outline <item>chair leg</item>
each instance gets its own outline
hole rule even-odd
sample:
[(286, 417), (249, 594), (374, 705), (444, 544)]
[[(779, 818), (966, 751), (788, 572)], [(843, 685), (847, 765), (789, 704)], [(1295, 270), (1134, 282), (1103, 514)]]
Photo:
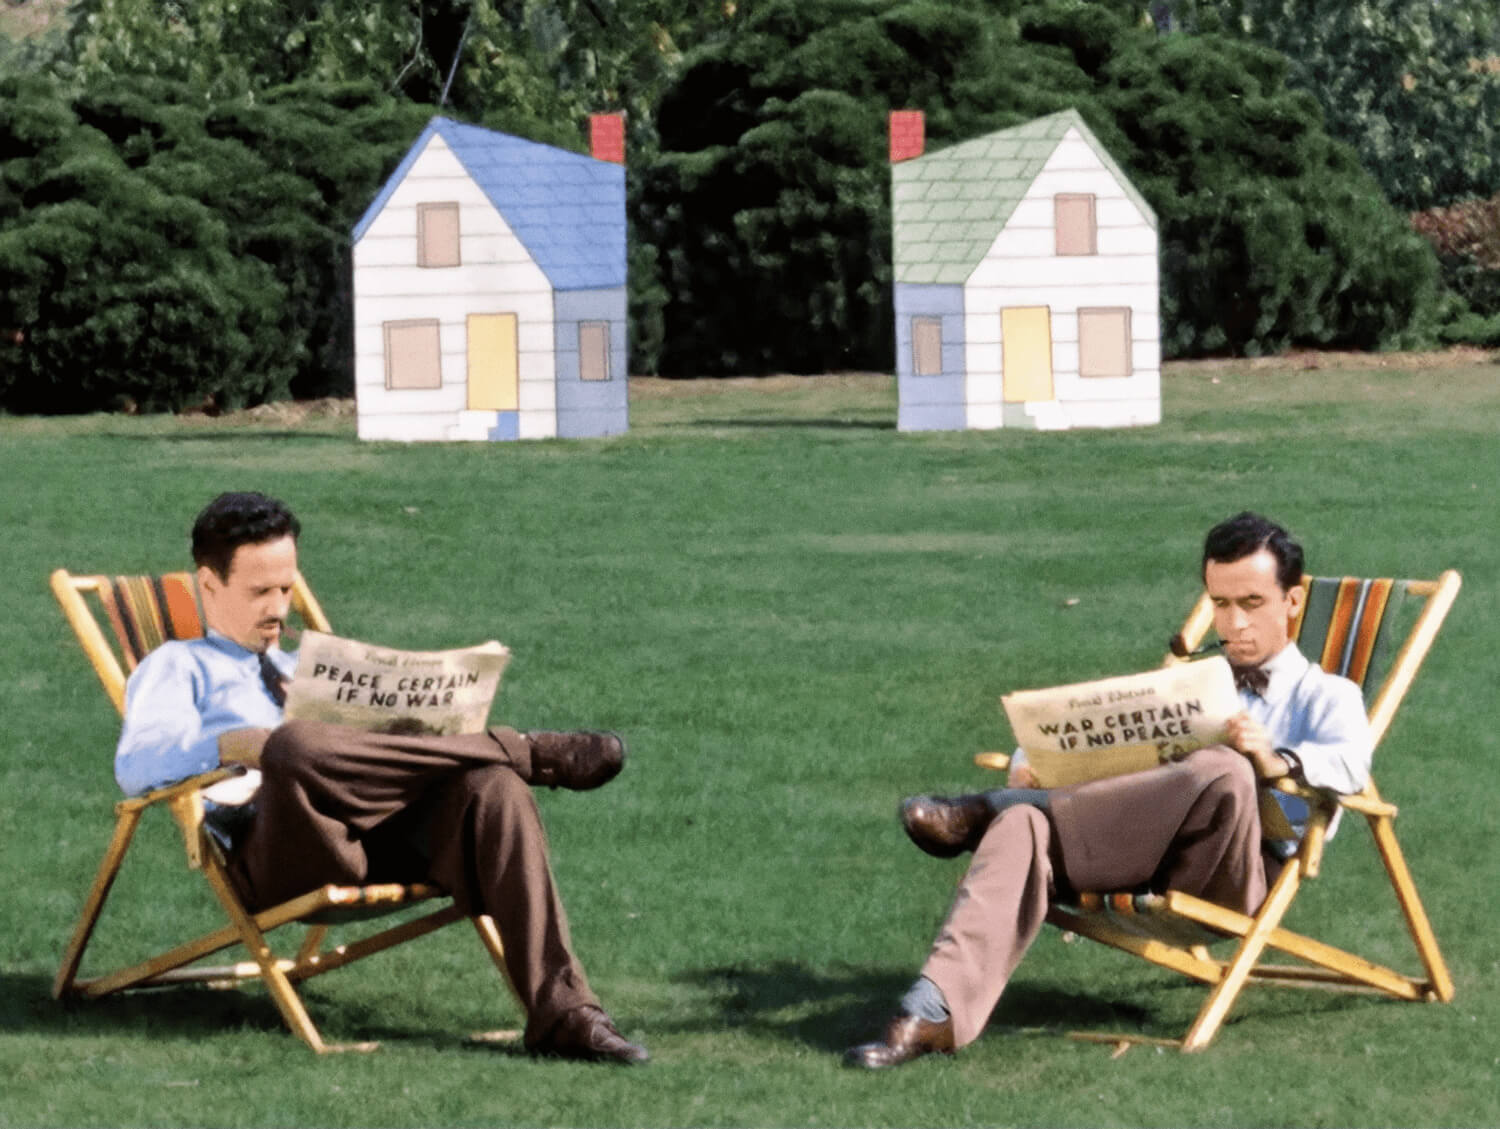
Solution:
[(482, 943), (501, 973), (510, 992), (522, 1006), (524, 1014), (524, 1004), (516, 990), (505, 961), (503, 945), (496, 924), (491, 916), (480, 914), (471, 918)]
[(72, 989), (85, 950), (141, 817), (143, 808), (130, 808), (120, 813), (115, 829), (86, 900), (79, 920), (65, 950), (52, 990), (53, 998), (60, 998)]
[(299, 970), (315, 966), (322, 944), (328, 932), (327, 927), (322, 925), (313, 925), (308, 927), (304, 940), (295, 959), (295, 965)]
[(1181, 1045), (1184, 1052), (1194, 1052), (1207, 1048), (1228, 1013), (1293, 899), (1300, 883), (1300, 868), (1295, 862), (1283, 869), (1256, 915), (1253, 926), (1244, 937), (1234, 957), (1225, 968), (1224, 976), (1212, 990)]
[(1410, 932), (1428, 976), (1431, 994), (1442, 1002), (1451, 1002), (1455, 993), (1453, 982), (1394, 832), (1393, 821), (1390, 816), (1375, 816), (1368, 819), (1381, 857), (1392, 883)]
[(204, 851), (204, 873), (252, 957), (260, 967), (261, 977), (289, 1028), (315, 1052), (321, 1054), (339, 1051), (370, 1051), (377, 1048), (377, 1043), (330, 1045), (323, 1041), (292, 984), (279, 965), (264, 936), (230, 884), (215, 850)]

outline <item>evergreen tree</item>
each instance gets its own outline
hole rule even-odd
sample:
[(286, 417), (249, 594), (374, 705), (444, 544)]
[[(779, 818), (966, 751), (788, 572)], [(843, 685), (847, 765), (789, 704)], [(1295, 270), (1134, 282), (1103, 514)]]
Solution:
[[(133, 405), (146, 409), (176, 409), (213, 397), (222, 404), (285, 394), (287, 369), (277, 363), (272, 330), (284, 293), (266, 264), (233, 255), (226, 224), (199, 201), (169, 189), (129, 162), (103, 134), (60, 109), (57, 90), (43, 79), (0, 78), (0, 210), (0, 326), (5, 356), (0, 371), (0, 405), (11, 411), (78, 411)], [(139, 155), (156, 143), (149, 128), (141, 129), (124, 150)]]

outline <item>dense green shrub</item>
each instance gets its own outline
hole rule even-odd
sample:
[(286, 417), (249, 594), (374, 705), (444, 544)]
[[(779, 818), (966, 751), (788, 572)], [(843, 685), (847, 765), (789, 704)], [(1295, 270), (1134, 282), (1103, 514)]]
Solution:
[(237, 249), (270, 265), (287, 291), (280, 334), (297, 361), (289, 389), (297, 398), (352, 394), (352, 295), (351, 228), (434, 112), (430, 106), (387, 98), (369, 84), (305, 82), (274, 89), (255, 99), (220, 103), (204, 120), (205, 136), (226, 163), (255, 159), (263, 166), (257, 180), (242, 183), (204, 178), (202, 196), (231, 226)]
[(210, 103), (181, 83), (141, 77), (101, 78), (70, 99), (53, 82), (9, 79), (0, 110), (0, 142), (10, 157), (0, 178), (0, 327), (6, 359), (0, 405), (13, 410), (85, 410), (129, 403), (146, 410), (176, 409), (210, 400), (222, 408), (288, 396), (347, 395), (353, 390), (349, 229), (432, 111), (388, 98), (369, 85), (308, 83)]
[(1100, 67), (1100, 101), (1127, 140), (1127, 147), (1115, 152), (1158, 213), (1161, 234), (1163, 347), (1167, 356), (1275, 352), (1293, 345), (1368, 349), (1395, 342), (1427, 318), (1436, 295), (1436, 267), (1430, 250), (1389, 205), (1349, 148), (1327, 137), (1312, 97), (1287, 90), (1285, 58), (1260, 47), (1215, 36), (1136, 39)]
[[(13, 411), (80, 411), (131, 404), (150, 409), (175, 409), (212, 397), (223, 403), (285, 395), (290, 369), (278, 356), (274, 325), (284, 292), (267, 264), (234, 255), (226, 223), (198, 200), (165, 186), (130, 163), (107, 137), (60, 106), (56, 90), (44, 80), (0, 79), (0, 385), (0, 406)], [(122, 148), (128, 154), (148, 149), (156, 139), (145, 129)]]

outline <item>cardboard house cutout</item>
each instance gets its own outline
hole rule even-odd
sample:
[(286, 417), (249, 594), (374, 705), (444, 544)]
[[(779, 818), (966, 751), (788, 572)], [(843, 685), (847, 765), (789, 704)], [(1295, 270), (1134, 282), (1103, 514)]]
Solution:
[(924, 155), (921, 118), (915, 111), (897, 111), (891, 121), (894, 301), (900, 430), (1104, 427), (1160, 422), (1160, 346), (1157, 220), (1154, 213), (1075, 111), (1068, 110)]
[(593, 119), (593, 158), (440, 117), (433, 118), (353, 229), (355, 376), (359, 438), (398, 440), (501, 439), (602, 436), (624, 432), (628, 427), (625, 185), (622, 118), (604, 114)]

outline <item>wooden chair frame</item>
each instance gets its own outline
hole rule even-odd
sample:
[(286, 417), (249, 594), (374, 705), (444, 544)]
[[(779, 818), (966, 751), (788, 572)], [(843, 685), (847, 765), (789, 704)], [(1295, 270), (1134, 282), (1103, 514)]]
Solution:
[[(1312, 812), (1298, 852), (1286, 863), (1256, 914), (1247, 916), (1185, 893), (1083, 895), (1078, 906), (1055, 905), (1046, 919), (1063, 930), (1110, 945), (1209, 985), (1211, 990), (1184, 1038), (1165, 1039), (1133, 1034), (1072, 1032), (1069, 1037), (1114, 1045), (1122, 1051), (1133, 1044), (1167, 1046), (1194, 1053), (1209, 1046), (1245, 986), (1251, 982), (1380, 994), (1407, 1001), (1452, 1001), (1455, 987), (1394, 831), (1397, 807), (1383, 799), (1372, 779), (1360, 793), (1342, 796), (1316, 791), (1288, 779), (1276, 782), (1277, 789), (1306, 799)], [(1407, 975), (1316, 939), (1284, 929), (1281, 923), (1304, 881), (1319, 876), (1329, 823), (1339, 809), (1366, 819), (1424, 971), (1419, 975)], [(1368, 711), (1374, 743), (1378, 747), (1432, 645), (1462, 584), (1458, 572), (1449, 569), (1432, 581), (1406, 581), (1406, 595), (1425, 600)], [(1205, 593), (1189, 614), (1181, 633), (1188, 650), (1197, 646), (1212, 625), (1213, 607)], [(1228, 937), (1235, 940), (1235, 951), (1225, 959), (1214, 958), (1207, 942)], [(1007, 755), (983, 752), (974, 758), (983, 768), (1008, 768)], [(1291, 957), (1300, 963), (1263, 963), (1261, 958), (1269, 948)], [(1167, 665), (1185, 660), (1169, 655)]]
[[(222, 849), (204, 824), (204, 789), (238, 774), (238, 768), (220, 768), (115, 804), (115, 827), (63, 956), (53, 987), (53, 997), (97, 998), (129, 989), (189, 983), (228, 986), (247, 981), (263, 981), (289, 1029), (317, 1053), (374, 1050), (378, 1043), (329, 1044), (323, 1041), (294, 985), (442, 928), (466, 916), (441, 890), (424, 884), (327, 885), (259, 913), (249, 913), (228, 878)], [(166, 808), (180, 828), (189, 868), (202, 872), (229, 921), (225, 926), (126, 967), (88, 978), (78, 976), (83, 956), (143, 814), (154, 808)], [(114, 612), (110, 614), (119, 646), (112, 646), (89, 602), (90, 597), (106, 612), (114, 577), (73, 575), (59, 568), (50, 575), (50, 587), (110, 700), (123, 717), (127, 669), (135, 664)], [(431, 899), (447, 902), (440, 908), (346, 944), (325, 947), (330, 924), (381, 915)], [(292, 606), (308, 628), (329, 631), (328, 619), (304, 579), (298, 574), (292, 596)], [(309, 928), (293, 957), (276, 957), (265, 934), (289, 923), (303, 923)], [(471, 917), (483, 945), (508, 982), (499, 932), (490, 916)], [(196, 962), (238, 944), (245, 946), (251, 960), (205, 966)]]

